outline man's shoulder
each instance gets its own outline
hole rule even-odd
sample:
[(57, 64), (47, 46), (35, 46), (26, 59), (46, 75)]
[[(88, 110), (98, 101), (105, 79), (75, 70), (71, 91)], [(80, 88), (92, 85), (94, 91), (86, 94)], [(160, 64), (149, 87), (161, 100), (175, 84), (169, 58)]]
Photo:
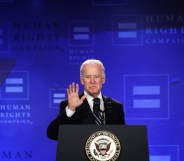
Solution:
[(119, 101), (115, 99), (108, 96), (102, 96), (105, 98), (105, 102), (110, 102), (114, 104), (118, 104), (120, 105), (123, 104)]
[(67, 106), (68, 104), (68, 99), (65, 99), (60, 102), (60, 106)]

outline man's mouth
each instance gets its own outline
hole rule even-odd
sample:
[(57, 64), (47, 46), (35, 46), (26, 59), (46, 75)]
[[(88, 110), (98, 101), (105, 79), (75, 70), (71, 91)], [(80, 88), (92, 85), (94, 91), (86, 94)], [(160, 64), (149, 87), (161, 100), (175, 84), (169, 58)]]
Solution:
[(96, 86), (90, 86), (90, 88), (96, 88)]

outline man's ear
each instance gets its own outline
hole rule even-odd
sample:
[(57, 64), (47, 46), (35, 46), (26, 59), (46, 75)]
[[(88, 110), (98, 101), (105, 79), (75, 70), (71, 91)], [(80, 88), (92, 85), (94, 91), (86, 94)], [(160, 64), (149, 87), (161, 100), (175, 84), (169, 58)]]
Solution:
[(105, 75), (104, 74), (103, 81), (103, 85), (105, 83), (106, 79)]
[(81, 75), (80, 77), (80, 80), (82, 85), (84, 85), (83, 79)]

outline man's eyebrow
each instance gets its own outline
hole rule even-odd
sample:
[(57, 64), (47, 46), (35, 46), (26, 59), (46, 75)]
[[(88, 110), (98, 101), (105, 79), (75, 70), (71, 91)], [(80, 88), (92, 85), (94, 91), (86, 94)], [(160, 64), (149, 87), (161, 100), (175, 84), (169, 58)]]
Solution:
[(100, 76), (102, 74), (93, 74), (95, 75), (89, 74), (84, 74), (84, 76)]

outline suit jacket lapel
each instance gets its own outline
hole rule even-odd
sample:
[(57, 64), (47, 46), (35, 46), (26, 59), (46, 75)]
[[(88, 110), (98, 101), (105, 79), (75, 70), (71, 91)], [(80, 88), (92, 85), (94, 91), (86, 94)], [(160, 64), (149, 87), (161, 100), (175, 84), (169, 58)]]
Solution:
[(111, 121), (111, 110), (110, 112), (111, 109), (109, 108), (113, 108), (108, 105), (110, 105), (109, 100), (109, 98), (103, 95), (102, 96), (104, 103), (105, 114), (105, 118), (106, 124), (109, 124)]

